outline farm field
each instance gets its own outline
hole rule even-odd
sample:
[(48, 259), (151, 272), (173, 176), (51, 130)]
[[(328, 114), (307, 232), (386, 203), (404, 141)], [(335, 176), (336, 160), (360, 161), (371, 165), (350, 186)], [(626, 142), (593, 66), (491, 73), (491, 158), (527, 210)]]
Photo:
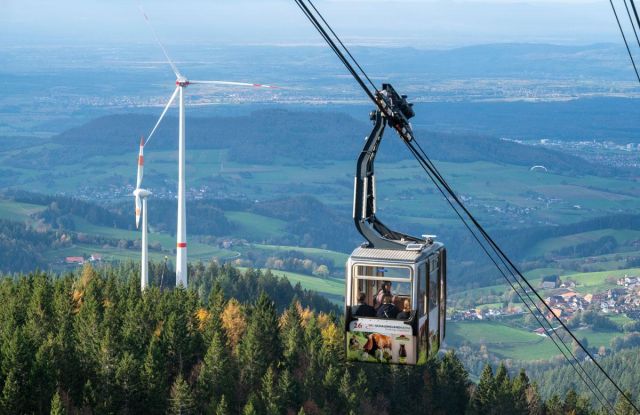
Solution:
[[(476, 347), (484, 344), (489, 352), (495, 354), (502, 359), (510, 359), (528, 361), (544, 359), (546, 360), (560, 353), (556, 347), (550, 339), (520, 328), (516, 328), (497, 321), (448, 321), (446, 342), (448, 347), (455, 348), (465, 343), (470, 343)], [(623, 334), (621, 332), (601, 331), (594, 331), (590, 329), (579, 329), (574, 332), (579, 339), (586, 339), (590, 347), (604, 346), (608, 348), (612, 339)]]
[[(303, 288), (308, 290), (312, 290), (324, 295), (331, 301), (339, 305), (343, 304), (345, 289), (344, 281), (342, 280), (330, 278), (325, 279), (313, 276), (285, 271), (277, 270), (271, 270), (272, 274), (279, 277), (285, 277), (294, 285), (299, 282)], [(248, 268), (241, 267), (237, 268), (241, 270), (245, 270)], [(267, 271), (267, 268), (261, 268), (262, 271)]]
[(266, 238), (275, 235), (281, 235), (284, 231), (286, 224), (284, 221), (249, 212), (229, 211), (224, 215), (239, 228), (234, 232), (239, 236), (255, 238)]
[(250, 244), (248, 248), (253, 249), (277, 252), (291, 251), (295, 251), (328, 259), (333, 262), (334, 267), (338, 268), (340, 267), (344, 267), (349, 256), (348, 254), (324, 249), (316, 248), (302, 247), (278, 245), (254, 244)]

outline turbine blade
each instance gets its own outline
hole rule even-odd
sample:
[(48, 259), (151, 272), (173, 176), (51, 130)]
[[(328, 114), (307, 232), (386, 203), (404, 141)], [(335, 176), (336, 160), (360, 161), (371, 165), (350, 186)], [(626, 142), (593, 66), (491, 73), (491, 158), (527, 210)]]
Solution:
[(242, 86), (262, 88), (279, 89), (279, 87), (271, 85), (262, 84), (254, 83), (236, 82), (232, 81), (217, 81), (195, 80), (189, 80), (189, 84), (210, 84), (219, 85), (238, 86)]
[(137, 182), (136, 186), (137, 190), (141, 186), (143, 177), (144, 165), (144, 154), (143, 156), (144, 148), (144, 137), (141, 137), (139, 152), (138, 160), (137, 175)]
[(138, 4), (139, 9), (152, 32), (157, 43), (161, 49), (167, 61), (171, 67), (177, 79), (178, 78), (182, 78), (181, 74), (174, 63), (169, 56), (167, 51), (164, 46), (160, 40), (158, 35), (151, 21), (144, 10), (141, 4)]
[(154, 127), (146, 140), (144, 144), (145, 145), (149, 142), (156, 130), (160, 124), (168, 109), (172, 103), (176, 96), (180, 87), (178, 85), (174, 91), (174, 92), (165, 107)]
[(135, 208), (136, 224), (136, 228), (139, 228), (139, 224), (140, 220), (142, 206), (140, 197), (137, 193), (135, 196)]

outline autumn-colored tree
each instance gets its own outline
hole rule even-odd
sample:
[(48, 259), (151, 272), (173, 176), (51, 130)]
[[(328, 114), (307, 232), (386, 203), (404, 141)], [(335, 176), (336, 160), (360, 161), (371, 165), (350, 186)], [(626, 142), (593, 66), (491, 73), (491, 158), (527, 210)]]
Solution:
[(233, 351), (235, 352), (240, 341), (246, 330), (247, 324), (243, 310), (243, 308), (238, 301), (234, 299), (230, 299), (225, 306), (221, 316), (222, 324), (226, 334), (226, 336)]

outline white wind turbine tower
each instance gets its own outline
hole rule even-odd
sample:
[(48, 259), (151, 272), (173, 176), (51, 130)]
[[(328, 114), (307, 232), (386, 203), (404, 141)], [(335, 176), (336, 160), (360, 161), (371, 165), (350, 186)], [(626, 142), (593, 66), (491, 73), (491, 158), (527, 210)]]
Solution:
[(176, 96), (179, 95), (179, 131), (178, 174), (178, 196), (176, 259), (176, 286), (183, 285), (186, 289), (188, 280), (187, 271), (187, 249), (186, 226), (185, 179), (185, 114), (184, 91), (186, 87), (192, 84), (207, 84), (231, 86), (239, 86), (263, 88), (277, 88), (270, 85), (240, 82), (220, 81), (189, 80), (181, 74), (174, 63), (170, 58), (165, 48), (161, 42), (150, 20), (141, 6), (140, 9), (167, 61), (171, 67), (176, 77), (176, 88), (164, 109), (145, 143), (146, 144), (152, 137)]
[(148, 244), (147, 233), (148, 229), (147, 222), (147, 197), (151, 195), (149, 191), (141, 188), (144, 165), (144, 157), (143, 153), (144, 147), (144, 139), (141, 137), (138, 161), (136, 188), (133, 193), (135, 200), (136, 227), (138, 228), (140, 223), (140, 218), (142, 215), (142, 231), (141, 264), (141, 290), (144, 291), (148, 285)]

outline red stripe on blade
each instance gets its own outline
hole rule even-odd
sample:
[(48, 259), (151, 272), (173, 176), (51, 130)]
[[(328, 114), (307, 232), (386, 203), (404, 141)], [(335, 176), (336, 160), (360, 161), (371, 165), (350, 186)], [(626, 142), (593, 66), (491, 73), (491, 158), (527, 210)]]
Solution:
[(177, 247), (180, 248), (185, 248), (187, 247), (187, 243), (183, 242), (181, 243), (177, 243)]

